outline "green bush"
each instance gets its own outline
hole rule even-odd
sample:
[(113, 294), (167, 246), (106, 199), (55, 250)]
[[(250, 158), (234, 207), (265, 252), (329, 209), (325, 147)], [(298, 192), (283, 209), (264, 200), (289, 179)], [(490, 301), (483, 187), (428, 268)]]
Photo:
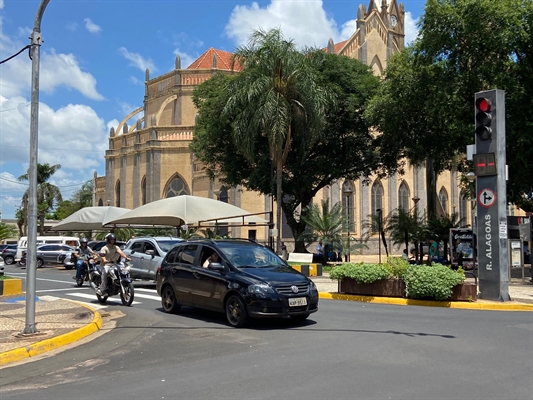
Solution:
[(431, 266), (413, 265), (409, 265), (403, 277), (406, 285), (407, 298), (418, 299), (425, 299), (446, 300), (450, 298), (452, 294), (452, 288), (457, 285), (463, 283), (465, 279), (464, 273), (451, 270), (449, 267), (438, 264), (434, 264)]
[(389, 257), (386, 264), (390, 271), (392, 276), (397, 278), (399, 279), (403, 279), (405, 273), (410, 265), (408, 260), (406, 260), (400, 257)]
[(384, 264), (371, 264), (360, 262), (362, 263), (346, 263), (335, 267), (330, 273), (330, 278), (333, 280), (341, 280), (345, 278), (352, 278), (358, 283), (370, 283), (384, 279), (388, 279), (392, 276), (389, 267)]

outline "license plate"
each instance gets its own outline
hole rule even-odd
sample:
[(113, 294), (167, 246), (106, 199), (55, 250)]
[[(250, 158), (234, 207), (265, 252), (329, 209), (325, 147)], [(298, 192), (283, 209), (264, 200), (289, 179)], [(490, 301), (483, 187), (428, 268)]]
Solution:
[(300, 298), (289, 298), (288, 301), (290, 307), (297, 306), (306, 306), (307, 304), (307, 299), (304, 297)]

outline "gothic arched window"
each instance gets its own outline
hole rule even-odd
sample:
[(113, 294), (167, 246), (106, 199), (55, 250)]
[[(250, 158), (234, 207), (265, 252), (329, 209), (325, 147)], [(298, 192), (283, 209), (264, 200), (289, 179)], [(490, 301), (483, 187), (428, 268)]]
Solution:
[(449, 213), (448, 212), (448, 195), (446, 190), (443, 186), (439, 192), (439, 197), (440, 203), (445, 214)]
[(406, 212), (409, 212), (409, 199), (410, 195), (408, 185), (404, 182), (402, 182), (399, 188), (398, 195), (398, 208)]
[(163, 193), (165, 198), (175, 197), (176, 196), (189, 194), (188, 189), (183, 179), (179, 176), (176, 173), (169, 181), (166, 186)]
[[(384, 192), (382, 184), (377, 180), (373, 184), (371, 190), (371, 207), (372, 215), (374, 216), (383, 215), (383, 196)], [(379, 231), (377, 223), (372, 223), (372, 232), (377, 232)]]
[(466, 192), (463, 190), (461, 190), (459, 198), (459, 216), (461, 225), (462, 225), (466, 224), (468, 212), (467, 213), (468, 207), (468, 200), (466, 196)]

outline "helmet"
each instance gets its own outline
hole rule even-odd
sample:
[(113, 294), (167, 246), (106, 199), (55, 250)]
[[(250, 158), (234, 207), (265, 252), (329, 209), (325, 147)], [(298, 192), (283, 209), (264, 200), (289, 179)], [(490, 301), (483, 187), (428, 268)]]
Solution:
[(109, 243), (110, 243), (111, 240), (116, 240), (116, 236), (112, 233), (110, 233), (106, 235), (106, 242)]
[(82, 238), (80, 241), (80, 243), (84, 243), (87, 244), (88, 242), (87, 238)]

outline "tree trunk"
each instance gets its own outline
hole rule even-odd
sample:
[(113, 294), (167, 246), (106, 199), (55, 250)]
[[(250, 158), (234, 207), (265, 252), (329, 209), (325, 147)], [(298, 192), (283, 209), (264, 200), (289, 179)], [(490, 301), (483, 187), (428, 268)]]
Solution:
[(281, 242), (282, 220), (282, 211), (281, 207), (282, 201), (282, 174), (283, 172), (282, 155), (278, 154), (277, 160), (276, 173), (276, 201), (277, 205), (276, 210), (276, 214), (277, 229), (278, 233), (277, 234), (275, 250), (276, 254), (279, 254), (281, 247)]

